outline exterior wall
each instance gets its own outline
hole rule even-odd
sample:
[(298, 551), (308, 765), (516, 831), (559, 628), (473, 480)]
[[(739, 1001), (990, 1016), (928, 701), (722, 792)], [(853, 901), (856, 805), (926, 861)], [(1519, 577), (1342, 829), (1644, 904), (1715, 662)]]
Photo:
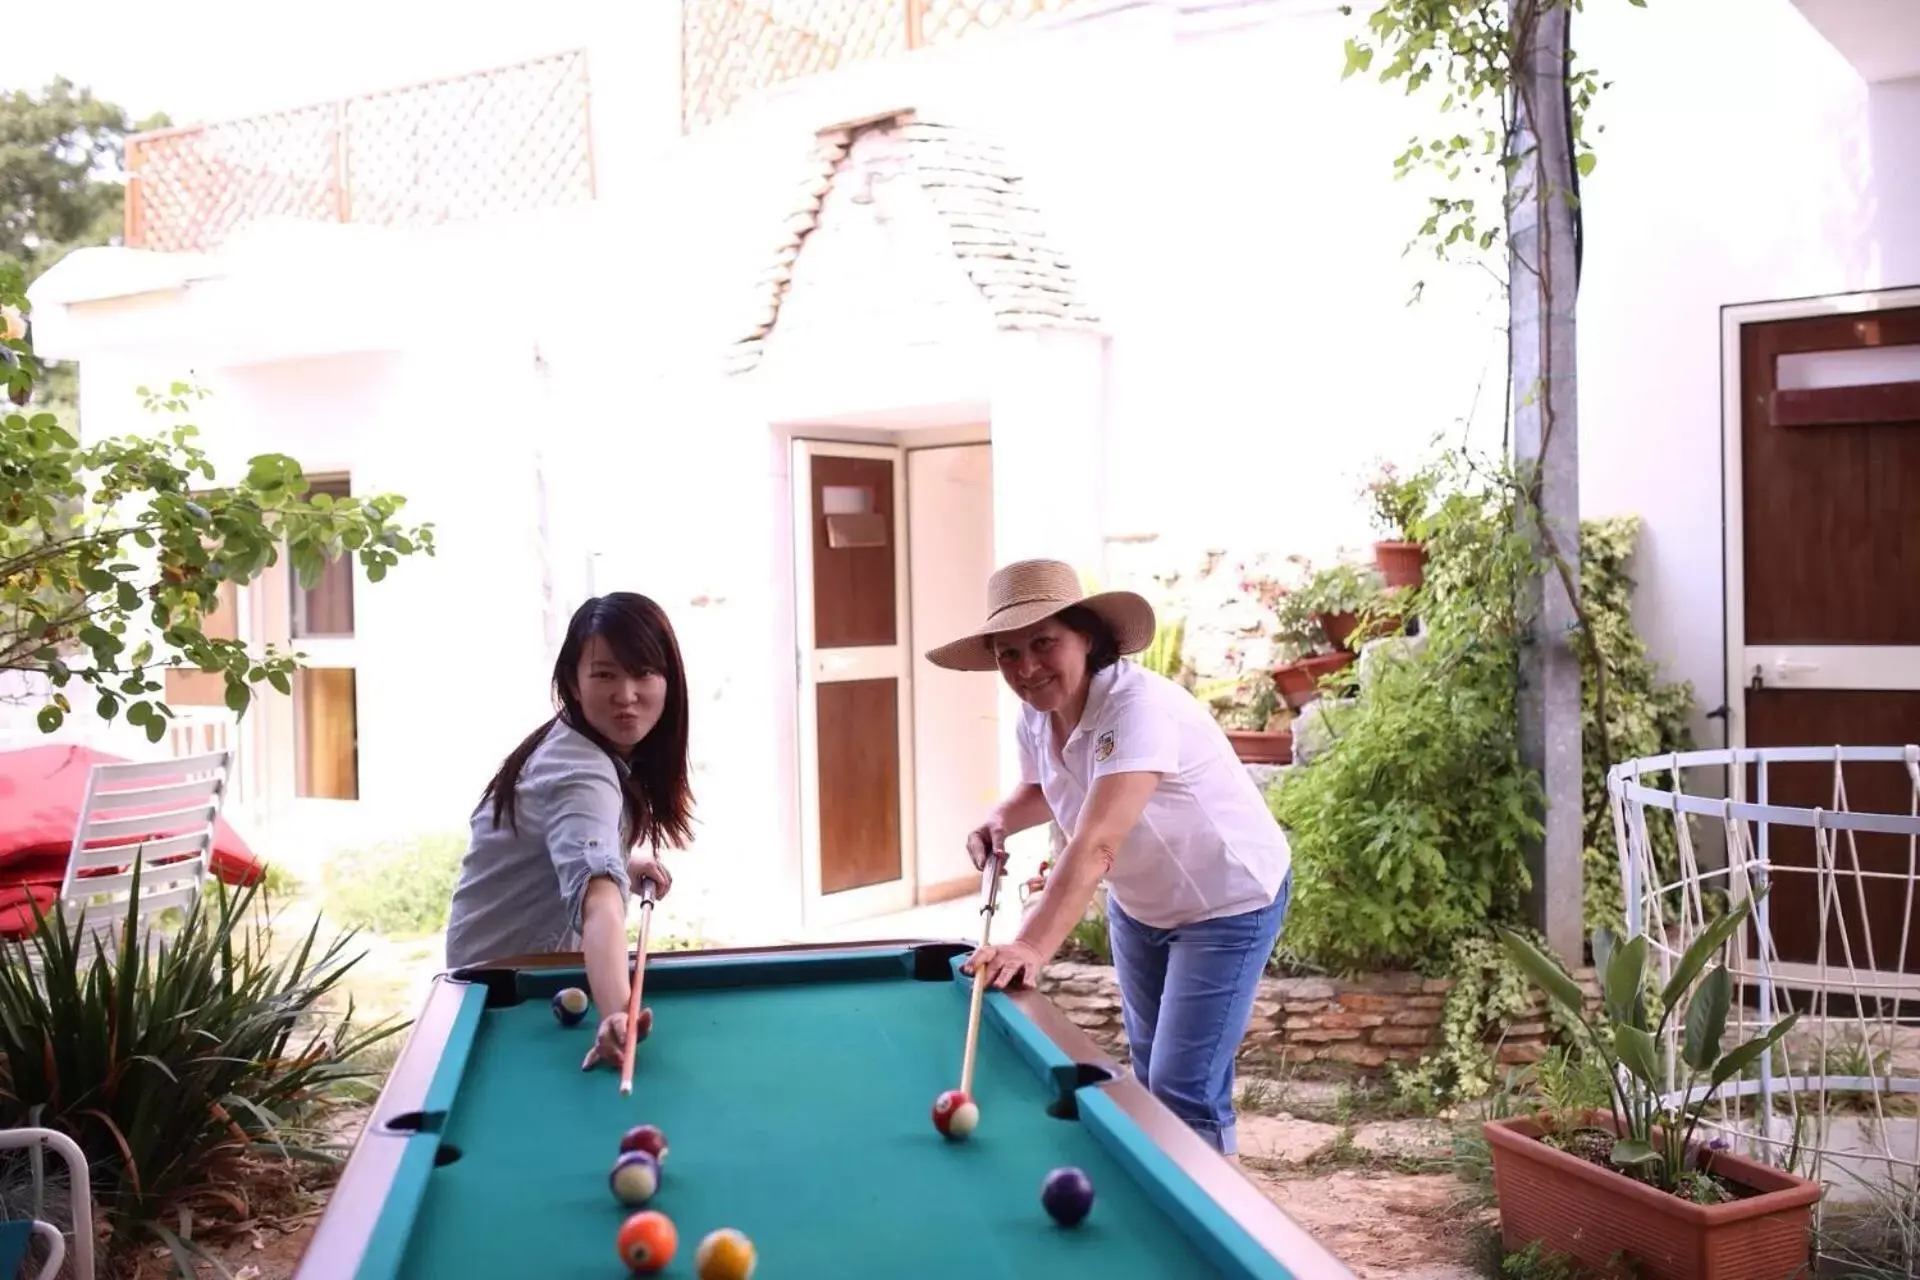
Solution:
[[(91, 432), (136, 422), (129, 386), (195, 369), (220, 392), (206, 420), (231, 457), (276, 447), (411, 496), (410, 516), (440, 523), (442, 555), (364, 593), (362, 738), (368, 812), (460, 821), (491, 765), (542, 713), (555, 621), (591, 590), (638, 589), (661, 599), (678, 624), (694, 687), (700, 853), (676, 865), (682, 909), (719, 927), (783, 929), (797, 891), (788, 435), (797, 429), (931, 431), (991, 419), (995, 559), (1061, 554), (1119, 582), (1211, 547), (1324, 556), (1370, 537), (1356, 490), (1374, 459), (1414, 460), (1437, 437), (1499, 447), (1503, 308), (1483, 277), (1399, 254), (1422, 213), (1423, 188), (1393, 180), (1391, 159), (1431, 109), (1391, 88), (1337, 78), (1349, 19), (1321, 0), (1179, 5), (1141, 2), (1082, 6), (1058, 22), (784, 86), (741, 117), (685, 139), (673, 132), (659, 43), (636, 44), (630, 22), (595, 36), (597, 205), (537, 219), (395, 239), (350, 228), (263, 230), (225, 256), (230, 279), (86, 308), (96, 347), (84, 380)], [(1640, 619), (1670, 675), (1693, 680), (1710, 708), (1721, 681), (1718, 309), (1728, 303), (1920, 281), (1920, 83), (1866, 86), (1785, 0), (1698, 0), (1686, 6), (1598, 6), (1577, 19), (1575, 43), (1610, 78), (1600, 167), (1583, 189), (1588, 252), (1581, 301), (1582, 500), (1588, 515), (1634, 510), (1646, 518)], [(742, 332), (815, 129), (901, 106), (988, 134), (1011, 151), (1103, 326), (1100, 333), (995, 333), (945, 263), (915, 262), (911, 228), (846, 227), (807, 262), (819, 288), (790, 313), (760, 374), (729, 380), (717, 358)], [(890, 328), (871, 318), (908, 295), (922, 310)], [(1149, 552), (1115, 554), (1117, 540), (1144, 535)]]

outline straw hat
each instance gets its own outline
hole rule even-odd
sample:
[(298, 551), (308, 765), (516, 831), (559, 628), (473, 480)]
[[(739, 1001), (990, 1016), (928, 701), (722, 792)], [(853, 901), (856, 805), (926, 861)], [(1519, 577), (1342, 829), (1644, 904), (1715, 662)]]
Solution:
[(1084, 596), (1078, 575), (1069, 564), (1054, 560), (1024, 560), (999, 568), (989, 580), (987, 618), (975, 631), (927, 652), (926, 658), (939, 667), (963, 671), (988, 671), (998, 667), (987, 638), (997, 633), (1021, 629), (1052, 616), (1073, 605), (1080, 605), (1103, 619), (1113, 631), (1121, 654), (1138, 653), (1151, 645), (1157, 624), (1151, 603), (1131, 591), (1109, 591)]

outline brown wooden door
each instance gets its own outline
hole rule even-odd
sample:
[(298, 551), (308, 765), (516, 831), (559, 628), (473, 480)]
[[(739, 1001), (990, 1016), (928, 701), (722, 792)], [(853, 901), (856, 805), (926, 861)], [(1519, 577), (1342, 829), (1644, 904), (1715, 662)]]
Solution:
[[(1864, 300), (1865, 310), (1738, 323), (1739, 411), (1729, 470), (1734, 536), (1729, 563), (1729, 633), (1735, 745), (1750, 747), (1897, 746), (1920, 742), (1920, 305), (1887, 308)], [(1841, 925), (1855, 965), (1885, 971), (1920, 967), (1920, 927), (1911, 928), (1904, 958), (1898, 955), (1907, 905), (1900, 881), (1856, 880), (1842, 877), (1826, 930), (1828, 964), (1845, 965)], [(1904, 765), (1848, 763), (1843, 770), (1845, 796), (1836, 796), (1833, 764), (1768, 765), (1765, 798), (1771, 805), (1908, 814), (1912, 795)], [(1813, 964), (1820, 958), (1819, 893), (1813, 875), (1778, 876), (1770, 911), (1773, 940), (1785, 964)], [(1871, 871), (1906, 873), (1907, 839), (1861, 833), (1834, 848), (1841, 869)], [(1766, 854), (1776, 867), (1814, 867), (1815, 843), (1811, 829), (1773, 825)], [(1747, 798), (1761, 798), (1759, 769), (1750, 767), (1744, 782)]]
[(908, 752), (911, 699), (906, 600), (902, 458), (899, 450), (801, 440), (794, 445), (796, 615), (798, 626), (801, 788), (807, 917), (810, 923), (834, 923), (909, 907), (914, 899)]

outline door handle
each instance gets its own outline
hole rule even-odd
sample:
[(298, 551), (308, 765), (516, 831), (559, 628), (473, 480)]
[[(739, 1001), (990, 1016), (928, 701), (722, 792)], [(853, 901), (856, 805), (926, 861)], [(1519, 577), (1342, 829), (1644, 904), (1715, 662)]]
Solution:
[(1819, 667), (1818, 663), (1778, 659), (1774, 664), (1774, 674), (1783, 679), (1789, 679), (1795, 676), (1802, 675), (1817, 671)]

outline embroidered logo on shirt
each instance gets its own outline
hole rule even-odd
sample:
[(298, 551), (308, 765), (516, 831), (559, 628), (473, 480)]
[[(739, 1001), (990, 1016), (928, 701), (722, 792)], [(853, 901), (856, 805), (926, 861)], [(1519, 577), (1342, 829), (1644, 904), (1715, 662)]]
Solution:
[(1094, 752), (1094, 761), (1103, 762), (1111, 756), (1115, 748), (1115, 734), (1113, 730), (1107, 730), (1098, 737)]

